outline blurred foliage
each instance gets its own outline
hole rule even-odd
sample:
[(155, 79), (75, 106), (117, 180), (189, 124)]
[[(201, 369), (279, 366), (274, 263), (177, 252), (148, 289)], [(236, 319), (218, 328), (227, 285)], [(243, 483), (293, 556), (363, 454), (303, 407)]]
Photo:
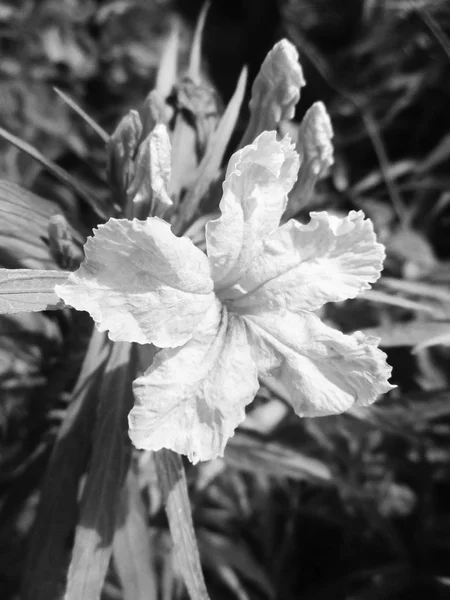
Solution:
[[(296, 216), (304, 220), (309, 210), (326, 209), (341, 212), (360, 207), (374, 220), (380, 239), (388, 247), (384, 277), (366, 297), (326, 308), (326, 317), (345, 331), (361, 329), (381, 337), (399, 389), (370, 409), (356, 409), (345, 415), (313, 420), (295, 418), (287, 408), (283, 390), (264, 383), (247, 419), (229, 445), (225, 459), (187, 469), (199, 545), (211, 598), (266, 599), (357, 600), (450, 597), (450, 374), (450, 176), (450, 8), (446, 0), (349, 0), (296, 0), (233, 2), (214, 0), (207, 23), (203, 50), (209, 77), (226, 103), (231, 95), (244, 62), (250, 64), (249, 83), (274, 40), (286, 34), (298, 47), (308, 85), (298, 109), (298, 121), (313, 100), (325, 100), (335, 128), (336, 162), (328, 178), (320, 183), (309, 206)], [(0, 2), (0, 97), (0, 125), (30, 143), (102, 199), (109, 197), (104, 175), (106, 156), (101, 140), (52, 89), (54, 85), (70, 95), (109, 133), (127, 109), (139, 105), (150, 89), (171, 23), (177, 14), (182, 15), (181, 65), (186, 64), (188, 40), (201, 3), (163, 0), (13, 0)], [(85, 471), (88, 447), (69, 434), (90, 421), (76, 413), (78, 398), (90, 393), (95, 412), (97, 391), (77, 390), (68, 409), (69, 393), (76, 383), (92, 326), (86, 315), (64, 312), (0, 317), (0, 595), (7, 600), (18, 597), (31, 525), (50, 452), (63, 420), (74, 460), (80, 447), (84, 449), (76, 468)], [(102, 597), (132, 599), (184, 596), (172, 551), (153, 462), (134, 456), (121, 503), (134, 508), (114, 539), (113, 556)], [(65, 215), (71, 225), (76, 222), (81, 245), (97, 217), (75, 189), (65, 186), (5, 140), (0, 142), (0, 176), (33, 191), (28, 197), (3, 184), (0, 193), (2, 251), (0, 266), (47, 268), (52, 260), (46, 222), (56, 211)], [(12, 197), (20, 195), (20, 209), (12, 209)], [(41, 218), (30, 219), (31, 205)], [(24, 225), (32, 220), (32, 236)]]

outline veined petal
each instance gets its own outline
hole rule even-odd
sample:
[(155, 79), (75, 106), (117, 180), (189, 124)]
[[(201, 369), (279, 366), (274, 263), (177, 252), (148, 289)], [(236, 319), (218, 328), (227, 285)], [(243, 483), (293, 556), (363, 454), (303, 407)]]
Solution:
[(168, 448), (176, 452), (187, 455), (192, 462), (211, 459), (222, 455), (227, 441), (233, 434), (236, 427), (245, 417), (244, 407), (253, 400), (258, 388), (256, 367), (247, 338), (245, 325), (241, 319), (231, 314), (216, 300), (191, 339), (181, 348), (162, 350), (157, 354), (151, 367), (134, 382), (135, 406), (129, 416), (130, 436), (134, 445), (138, 448), (153, 450)]
[(286, 308), (290, 311), (319, 309), (325, 302), (336, 302), (355, 297), (379, 278), (385, 254), (383, 245), (377, 243), (371, 220), (364, 218), (364, 213), (352, 211), (343, 219), (324, 212), (312, 213), (310, 222), (304, 226), (293, 219), (272, 233), (257, 256), (253, 260), (247, 271), (233, 290), (227, 290), (227, 300), (233, 300), (231, 306), (240, 313), (256, 312), (270, 308)]
[(386, 356), (377, 346), (380, 339), (364, 336), (360, 331), (350, 335), (346, 335), (326, 325), (315, 314), (304, 312), (296, 314), (281, 312), (277, 313), (269, 312), (244, 317), (249, 329), (250, 339), (259, 370), (274, 375), (283, 382), (290, 394), (293, 408), (298, 415), (312, 417), (344, 412), (354, 405), (365, 406), (375, 401), (377, 397), (395, 387), (387, 382), (392, 370), (386, 362)]
[(290, 41), (283, 39), (274, 45), (273, 49), (268, 53), (252, 86), (252, 94), (249, 106), (250, 110), (250, 120), (241, 142), (242, 146), (251, 142), (257, 135), (266, 130), (277, 129), (280, 121), (293, 118), (296, 105), (300, 97), (300, 90), (305, 84), (302, 70), (298, 61), (298, 52)]
[(188, 340), (214, 300), (213, 288), (207, 257), (186, 238), (178, 238), (171, 232), (169, 224), (157, 218), (150, 218), (145, 221), (118, 219), (111, 219), (104, 225), (100, 225), (85, 245), (85, 260), (77, 271), (70, 275), (68, 282), (55, 288), (56, 293), (68, 304), (79, 310), (84, 310), (90, 313), (100, 331), (109, 331), (110, 340), (154, 344), (159, 347), (179, 346)]
[(264, 239), (278, 226), (287, 201), (287, 195), (295, 181), (298, 168), (298, 157), (287, 135), (282, 141), (277, 141), (275, 132), (264, 132), (250, 145), (235, 153), (229, 163), (223, 188), (223, 196), (220, 203), (221, 217), (207, 224), (206, 231), (207, 249), (216, 290), (219, 291), (237, 282), (252, 261), (253, 257), (260, 249)]

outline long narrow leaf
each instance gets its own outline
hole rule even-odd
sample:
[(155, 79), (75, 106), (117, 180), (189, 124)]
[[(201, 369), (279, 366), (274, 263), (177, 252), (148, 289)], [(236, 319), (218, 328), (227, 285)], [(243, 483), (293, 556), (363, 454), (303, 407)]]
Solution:
[(411, 281), (387, 277), (383, 277), (381, 280), (382, 285), (399, 292), (410, 294), (420, 297), (427, 297), (450, 304), (450, 290), (445, 286), (433, 284), (421, 281)]
[(151, 551), (146, 509), (140, 494), (138, 478), (131, 468), (122, 492), (117, 516), (118, 524), (113, 543), (113, 551), (114, 563), (121, 582), (124, 600), (154, 600), (158, 597), (156, 577)]
[(392, 295), (378, 290), (370, 289), (359, 296), (360, 301), (362, 299), (384, 304), (400, 307), (409, 310), (427, 313), (436, 318), (445, 318), (443, 311), (438, 309), (438, 308), (422, 302), (418, 302), (401, 297)]
[(192, 600), (209, 600), (207, 589), (204, 581), (192, 518), (184, 467), (180, 456), (172, 451), (163, 449), (154, 454), (159, 483), (161, 488), (168, 517), (170, 530), (173, 539), (175, 555), (186, 586)]
[(183, 223), (188, 223), (193, 216), (200, 202), (210, 186), (217, 177), (224, 155), (237, 121), (245, 93), (247, 78), (247, 70), (245, 66), (241, 73), (234, 93), (225, 111), (217, 128), (208, 144), (207, 150), (199, 166), (195, 183), (184, 199), (180, 212)]
[(100, 217), (106, 221), (111, 215), (110, 212), (98, 198), (91, 192), (84, 187), (78, 180), (63, 169), (47, 158), (38, 150), (31, 145), (1, 127), (0, 128), (0, 137), (5, 139), (37, 161), (62, 182), (73, 188), (87, 203), (96, 213)]
[(55, 285), (63, 283), (67, 279), (69, 272), (53, 270), (7, 269), (0, 269), (0, 313), (4, 313), (33, 312), (52, 309), (61, 309), (64, 305), (54, 291)]
[(226, 447), (225, 456), (226, 462), (239, 470), (252, 473), (260, 472), (280, 477), (286, 477), (296, 480), (310, 480), (328, 484), (332, 483), (332, 473), (325, 463), (315, 458), (306, 455), (296, 449), (273, 442), (269, 442), (263, 438), (248, 434), (243, 431), (238, 431)]
[(450, 336), (450, 321), (413, 320), (403, 323), (391, 323), (376, 327), (364, 329), (363, 333), (367, 335), (378, 337), (381, 339), (380, 344), (383, 347), (409, 347), (419, 345), (423, 347), (429, 346), (431, 341), (436, 340), (442, 336), (440, 335)]
[(77, 383), (72, 394), (71, 403), (55, 444), (42, 488), (36, 517), (31, 537), (21, 597), (25, 600), (52, 600), (61, 597), (64, 574), (69, 562), (69, 541), (76, 524), (78, 491), (80, 478), (86, 466), (95, 419), (98, 394), (105, 363), (111, 351), (111, 345), (104, 334), (94, 330)]
[(103, 128), (80, 107), (75, 101), (62, 91), (56, 87), (54, 87), (55, 92), (59, 95), (64, 102), (85, 121), (102, 140), (105, 144), (109, 141), (110, 137)]
[(156, 79), (155, 90), (164, 100), (170, 94), (177, 80), (178, 62), (178, 56), (180, 41), (180, 24), (177, 17), (172, 18), (170, 35), (166, 41), (160, 59), (159, 67)]
[(90, 468), (85, 485), (82, 502), (79, 522), (77, 526), (74, 547), (68, 577), (65, 600), (99, 600), (112, 552), (112, 544), (116, 527), (116, 516), (122, 487), (129, 464), (131, 444), (127, 435), (127, 415), (132, 405), (132, 390), (131, 386), (136, 367), (133, 347), (127, 343), (114, 343), (110, 359), (106, 366), (103, 380), (99, 394), (99, 405), (93, 437), (93, 448)]
[(188, 75), (195, 83), (200, 84), (201, 82), (201, 49), (203, 36), (203, 32), (207, 15), (210, 7), (210, 0), (204, 3), (198, 18), (190, 53)]

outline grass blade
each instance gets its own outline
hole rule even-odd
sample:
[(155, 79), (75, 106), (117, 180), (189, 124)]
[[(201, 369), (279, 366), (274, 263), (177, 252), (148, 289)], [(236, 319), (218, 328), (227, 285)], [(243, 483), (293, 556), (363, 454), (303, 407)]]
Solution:
[(0, 128), (0, 136), (10, 142), (20, 150), (24, 152), (38, 162), (63, 183), (68, 185), (73, 188), (86, 203), (91, 207), (98, 216), (105, 220), (109, 219), (110, 212), (99, 199), (95, 198), (92, 192), (88, 191), (78, 180), (63, 169), (47, 158), (38, 150), (31, 145), (1, 127)]
[(119, 526), (115, 534), (113, 545), (113, 553), (115, 566), (121, 582), (124, 600), (150, 600), (158, 598), (156, 574), (152, 563), (153, 559), (151, 551), (146, 510), (140, 493), (137, 475), (130, 469), (120, 498), (118, 517)]
[(131, 384), (135, 374), (134, 351), (129, 343), (115, 343), (105, 371), (99, 394), (99, 404), (96, 423), (93, 435), (93, 448), (90, 468), (84, 489), (79, 522), (77, 526), (65, 597), (66, 600), (99, 600), (112, 551), (112, 546), (116, 525), (117, 508), (123, 483), (129, 464), (131, 446), (127, 434), (127, 415), (133, 403)]
[(154, 457), (160, 486), (163, 496), (174, 546), (175, 555), (189, 594), (192, 600), (210, 600), (204, 581), (192, 518), (191, 509), (188, 494), (186, 478), (181, 456), (169, 450), (164, 449), (155, 453)]
[(376, 327), (363, 329), (363, 334), (378, 337), (381, 339), (380, 345), (385, 348), (392, 347), (411, 347), (415, 346), (424, 347), (430, 345), (430, 342), (439, 343), (437, 340), (441, 335), (450, 336), (450, 321), (413, 320), (403, 323), (391, 323)]
[(75, 101), (62, 91), (56, 87), (53, 87), (54, 91), (58, 94), (65, 103), (85, 121), (102, 140), (105, 144), (109, 141), (110, 137), (104, 129), (78, 105)]
[(197, 84), (201, 84), (201, 50), (203, 34), (206, 19), (210, 6), (210, 2), (206, 1), (201, 10), (198, 18), (191, 49), (189, 61), (188, 76)]
[(238, 470), (251, 473), (259, 472), (278, 477), (287, 477), (291, 479), (300, 481), (309, 480), (330, 485), (333, 479), (331, 471), (323, 461), (310, 457), (296, 449), (274, 442), (269, 442), (264, 437), (260, 438), (242, 431), (238, 431), (228, 444), (225, 453), (225, 461)]
[(247, 78), (247, 70), (245, 67), (241, 72), (235, 91), (225, 111), (217, 128), (209, 142), (207, 150), (199, 166), (195, 183), (184, 199), (180, 211), (180, 218), (183, 224), (188, 224), (194, 215), (199, 204), (213, 182), (217, 178), (224, 155), (237, 121), (245, 93)]
[(436, 318), (445, 318), (446, 315), (436, 307), (420, 302), (415, 301), (400, 297), (394, 296), (378, 290), (370, 289), (359, 296), (359, 300), (366, 300), (398, 307), (413, 311), (427, 313)]
[(68, 541), (75, 527), (77, 514), (77, 500), (79, 481), (86, 466), (97, 405), (97, 398), (103, 370), (112, 347), (105, 335), (94, 330), (72, 397), (69, 408), (53, 450), (41, 491), (40, 500), (30, 542), (22, 592), (22, 600), (52, 600), (61, 596), (63, 577), (69, 561)]

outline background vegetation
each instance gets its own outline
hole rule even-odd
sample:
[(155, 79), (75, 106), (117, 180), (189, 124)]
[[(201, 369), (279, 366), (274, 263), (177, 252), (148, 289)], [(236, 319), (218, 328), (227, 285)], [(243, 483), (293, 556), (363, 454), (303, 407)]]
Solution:
[[(276, 40), (286, 36), (298, 47), (307, 82), (298, 110), (297, 121), (315, 99), (326, 102), (335, 131), (335, 166), (298, 217), (305, 218), (309, 210), (324, 209), (340, 212), (361, 208), (371, 217), (388, 252), (384, 277), (366, 297), (327, 308), (327, 318), (345, 331), (360, 329), (381, 336), (398, 389), (373, 407), (334, 417), (298, 420), (287, 408), (282, 391), (263, 386), (246, 422), (230, 443), (224, 461), (188, 468), (192, 508), (207, 583), (212, 599), (355, 600), (450, 597), (450, 110), (450, 5), (444, 0), (263, 0), (213, 0), (205, 29), (203, 52), (207, 77), (225, 103), (229, 100), (244, 62), (248, 64), (250, 84), (264, 56)], [(77, 178), (81, 185), (106, 202), (109, 196), (104, 175), (106, 156), (102, 142), (53, 90), (53, 85), (68, 93), (110, 133), (128, 108), (138, 106), (152, 87), (161, 53), (175, 14), (182, 24), (182, 67), (201, 3), (188, 0), (13, 0), (0, 2), (0, 125), (30, 143)], [(79, 371), (92, 323), (84, 313), (50, 312), (0, 318), (0, 596), (6, 600), (18, 598), (40, 488), (54, 442), (67, 415), (70, 395)], [(39, 201), (40, 218), (13, 220), (11, 207), (25, 198), (9, 185), (0, 182), (0, 267), (48, 267), (47, 221), (56, 202), (88, 232), (95, 218), (78, 194), (9, 143), (0, 141), (0, 176), (46, 199)], [(104, 599), (183, 597), (154, 473), (147, 465), (139, 470), (140, 498), (131, 498), (139, 524), (148, 531), (151, 546), (130, 559), (127, 554), (140, 540), (115, 539), (113, 559), (103, 593)], [(130, 592), (128, 569), (138, 569), (141, 588)], [(245, 126), (245, 106), (240, 119), (241, 132)]]

